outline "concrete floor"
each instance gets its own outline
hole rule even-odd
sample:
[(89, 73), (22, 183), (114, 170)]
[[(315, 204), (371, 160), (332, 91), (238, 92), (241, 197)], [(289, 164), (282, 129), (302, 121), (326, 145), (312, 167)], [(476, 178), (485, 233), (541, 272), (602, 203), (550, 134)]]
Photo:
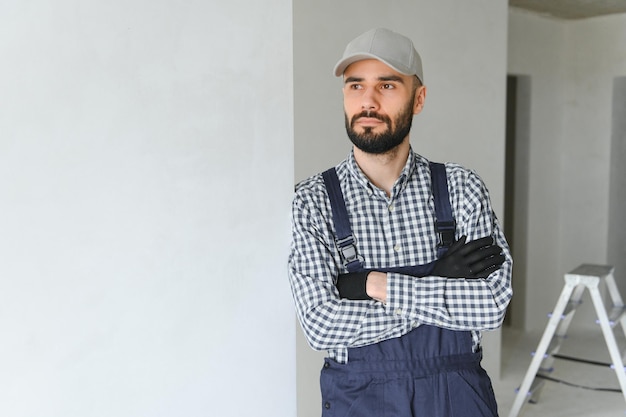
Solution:
[[(607, 392), (578, 388), (546, 380), (538, 402), (526, 404), (519, 415), (525, 417), (592, 417), (622, 416), (626, 415), (626, 401), (621, 392)], [(508, 417), (516, 395), (516, 390), (521, 384), (532, 359), (531, 353), (535, 351), (543, 333), (526, 333), (505, 328), (503, 332), (502, 369), (500, 380), (492, 379), (499, 406), (500, 417)], [(611, 368), (555, 359), (554, 370), (550, 376), (571, 383), (584, 386), (620, 389), (616, 374)], [(609, 354), (600, 327), (595, 328), (581, 329), (569, 328), (568, 337), (561, 346), (560, 353), (564, 355), (610, 363)], [(626, 344), (623, 333), (615, 329), (615, 335), (621, 352)]]

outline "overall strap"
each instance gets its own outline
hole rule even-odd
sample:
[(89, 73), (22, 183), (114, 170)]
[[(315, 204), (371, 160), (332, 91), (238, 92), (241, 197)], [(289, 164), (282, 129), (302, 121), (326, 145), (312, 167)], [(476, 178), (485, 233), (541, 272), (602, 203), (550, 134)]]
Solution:
[[(358, 255), (343, 195), (335, 168), (331, 168), (321, 173), (330, 199), (336, 235), (337, 246), (344, 260), (344, 266), (351, 272), (357, 272), (365, 269)], [(455, 235), (455, 223), (450, 206), (445, 164), (430, 162), (431, 178), (432, 185), (431, 190), (434, 197), (435, 207), (435, 227), (438, 238), (437, 251), (438, 257), (442, 256), (454, 241)]]
[(436, 220), (435, 227), (438, 238), (437, 249), (438, 258), (443, 255), (454, 241), (456, 225), (453, 217), (449, 199), (446, 169), (444, 164), (440, 163), (430, 162), (431, 182), (432, 193), (434, 197), (435, 211)]
[(357, 272), (363, 270), (363, 265), (358, 255), (343, 195), (335, 168), (330, 168), (322, 174), (331, 204), (333, 219), (336, 235), (336, 240), (338, 248), (344, 260), (344, 266), (351, 272)]

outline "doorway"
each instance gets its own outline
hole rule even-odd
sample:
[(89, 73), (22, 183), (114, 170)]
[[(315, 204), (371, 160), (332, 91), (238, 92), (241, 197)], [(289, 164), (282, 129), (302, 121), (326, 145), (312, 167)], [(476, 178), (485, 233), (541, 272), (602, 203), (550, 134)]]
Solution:
[(626, 230), (624, 218), (626, 211), (626, 77), (622, 76), (614, 78), (613, 86), (612, 119), (610, 161), (609, 204), (609, 222), (607, 246), (608, 250), (607, 259), (609, 264), (615, 267), (615, 278), (621, 294), (626, 294)]

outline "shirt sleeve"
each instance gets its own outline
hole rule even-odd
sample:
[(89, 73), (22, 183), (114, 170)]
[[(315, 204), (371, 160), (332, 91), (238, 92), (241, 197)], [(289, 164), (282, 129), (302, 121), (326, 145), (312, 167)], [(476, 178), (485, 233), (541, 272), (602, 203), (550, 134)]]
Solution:
[(448, 177), (451, 203), (457, 223), (456, 238), (466, 235), (468, 241), (491, 235), (502, 250), (505, 260), (501, 268), (483, 279), (454, 279), (431, 276), (418, 279), (401, 274), (388, 274), (386, 310), (391, 314), (417, 321), (421, 324), (428, 324), (455, 330), (492, 330), (501, 326), (507, 307), (512, 296), (511, 278), (512, 270), (512, 260), (509, 248), (498, 220), (493, 212), (488, 191), (481, 179), (475, 173), (463, 169), (455, 165), (448, 165)]
[(289, 279), (298, 317), (310, 346), (317, 350), (330, 350), (367, 345), (392, 337), (400, 336), (407, 323), (406, 317), (388, 315), (383, 304), (373, 300), (355, 300), (341, 299), (335, 285), (336, 279), (341, 269), (341, 265), (337, 265), (338, 254), (336, 250), (330, 222), (330, 209), (325, 200), (325, 191), (320, 187), (307, 191), (305, 186), (303, 190), (297, 191), (292, 204), (292, 241), (289, 259)]

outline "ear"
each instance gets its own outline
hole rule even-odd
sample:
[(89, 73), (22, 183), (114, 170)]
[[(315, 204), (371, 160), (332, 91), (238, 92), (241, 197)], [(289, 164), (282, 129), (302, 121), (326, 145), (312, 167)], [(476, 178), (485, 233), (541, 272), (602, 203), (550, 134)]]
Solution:
[(420, 113), (423, 109), (425, 101), (427, 91), (426, 86), (420, 86), (415, 90), (413, 114), (416, 115)]

